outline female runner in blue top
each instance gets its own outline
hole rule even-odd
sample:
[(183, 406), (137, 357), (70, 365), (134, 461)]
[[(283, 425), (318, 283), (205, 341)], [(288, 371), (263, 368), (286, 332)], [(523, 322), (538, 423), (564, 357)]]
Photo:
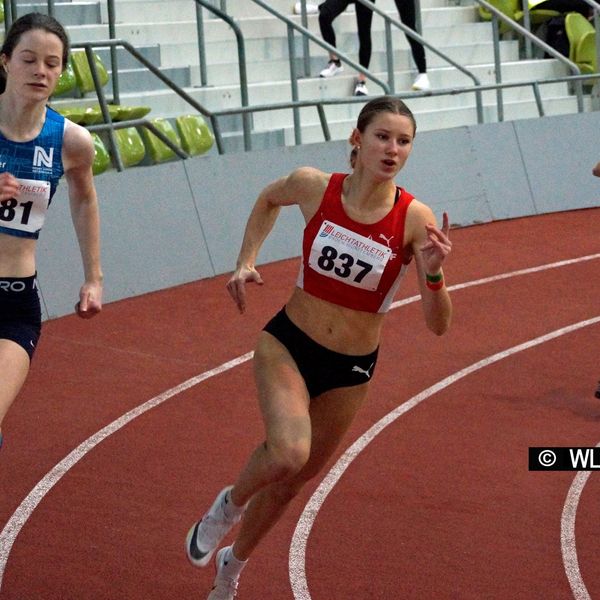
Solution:
[(1, 69), (0, 88), (4, 88), (0, 96), (0, 373), (0, 424), (25, 381), (41, 329), (41, 312), (36, 281), (36, 242), (59, 179), (64, 174), (68, 185), (71, 213), (83, 261), (84, 279), (75, 311), (81, 318), (91, 318), (102, 309), (102, 277), (99, 243), (99, 212), (92, 172), (94, 146), (89, 132), (47, 107), (47, 103), (68, 60), (69, 42), (63, 27), (54, 18), (38, 13), (30, 13), (16, 20), (7, 33), (0, 52)]

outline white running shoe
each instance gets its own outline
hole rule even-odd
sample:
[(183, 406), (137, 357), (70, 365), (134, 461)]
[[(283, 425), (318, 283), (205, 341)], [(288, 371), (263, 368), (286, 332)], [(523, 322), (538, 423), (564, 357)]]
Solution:
[[(316, 14), (319, 12), (318, 5), (313, 3), (307, 2), (306, 5), (306, 10), (307, 14)], [(295, 2), (293, 9), (293, 13), (299, 16), (302, 12), (301, 2), (297, 1), (299, 2)]]
[(416, 91), (427, 91), (431, 89), (431, 85), (427, 73), (420, 73), (416, 78), (412, 85), (412, 89)]
[(365, 82), (363, 81), (357, 81), (356, 86), (355, 84), (354, 95), (357, 96), (367, 96), (368, 94), (368, 90)]
[(189, 560), (194, 566), (203, 567), (208, 564), (214, 552), (221, 541), (235, 524), (242, 518), (243, 510), (233, 518), (227, 517), (224, 508), (229, 501), (228, 494), (234, 486), (230, 486), (223, 489), (217, 496), (213, 504), (203, 517), (189, 531), (186, 538), (186, 553)]
[(320, 72), (320, 77), (324, 78), (328, 78), (333, 76), (339, 73), (343, 72), (343, 65), (339, 64), (338, 66), (334, 60), (330, 60), (327, 67)]
[(225, 560), (225, 556), (230, 547), (223, 547), (217, 554), (215, 559), (216, 571), (216, 576), (210, 593), (207, 600), (233, 600), (237, 594), (238, 583), (239, 579), (239, 574), (232, 576), (226, 574), (224, 567), (228, 566)]

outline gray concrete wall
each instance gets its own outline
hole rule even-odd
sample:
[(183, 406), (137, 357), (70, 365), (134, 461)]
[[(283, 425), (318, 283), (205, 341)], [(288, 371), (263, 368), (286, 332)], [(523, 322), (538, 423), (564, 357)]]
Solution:
[[(228, 272), (234, 267), (245, 223), (258, 193), (267, 183), (304, 164), (330, 171), (347, 171), (349, 145), (343, 141), (220, 156), (202, 157), (151, 167), (138, 167), (119, 173), (112, 171), (95, 178), (101, 208), (103, 269), (105, 273), (105, 303)], [(438, 217), (447, 210), (453, 224), (463, 225), (551, 212), (600, 206), (600, 181), (591, 175), (591, 169), (600, 158), (600, 112), (456, 128), (417, 134), (412, 156), (396, 181), (433, 208)], [(69, 213), (66, 184), (60, 184), (38, 245), (38, 271), (45, 319), (71, 313), (82, 281), (81, 262)], [(260, 264), (299, 255), (302, 221), (297, 207), (284, 209), (259, 258)]]

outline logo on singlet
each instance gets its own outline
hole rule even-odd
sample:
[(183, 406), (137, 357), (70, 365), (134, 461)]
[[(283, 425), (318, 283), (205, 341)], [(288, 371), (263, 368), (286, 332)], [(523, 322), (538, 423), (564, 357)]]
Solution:
[(51, 168), (53, 161), (53, 154), (54, 148), (50, 148), (47, 153), (44, 148), (35, 145), (33, 160), (33, 167), (46, 167)]
[(322, 237), (326, 237), (330, 235), (334, 230), (334, 226), (331, 224), (326, 224), (324, 228), (320, 233), (319, 236)]

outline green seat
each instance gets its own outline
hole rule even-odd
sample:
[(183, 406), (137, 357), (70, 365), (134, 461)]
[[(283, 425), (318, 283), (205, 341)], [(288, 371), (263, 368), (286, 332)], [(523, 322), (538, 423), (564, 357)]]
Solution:
[(576, 53), (576, 63), (585, 74), (598, 72), (598, 67), (596, 47), (596, 31), (589, 31), (583, 35), (577, 46)]
[[(104, 122), (102, 112), (99, 105), (93, 105), (85, 108), (81, 123), (86, 126), (91, 125), (99, 124)], [(112, 121), (114, 121), (118, 112), (118, 106), (109, 104), (107, 107)]]
[(566, 15), (565, 20), (565, 29), (569, 43), (569, 59), (577, 64), (578, 64), (578, 49), (583, 37), (587, 34), (594, 34), (595, 32), (593, 25), (582, 15), (580, 13), (572, 12)]
[(205, 120), (201, 115), (183, 115), (176, 118), (176, 126), (180, 136), (183, 149), (188, 155), (193, 156), (206, 153), (214, 145), (214, 137)]
[(61, 106), (56, 108), (57, 112), (66, 118), (78, 124), (83, 124), (84, 117), (86, 108), (82, 106), (82, 107), (75, 106), (71, 107), (65, 107)]
[[(177, 154), (147, 128), (143, 127), (141, 131), (145, 146), (149, 156), (154, 163), (161, 163), (177, 158)], [(150, 121), (155, 127), (177, 146), (181, 148), (181, 142), (179, 136), (169, 121), (163, 118), (155, 118)]]
[[(507, 16), (515, 21), (515, 14), (520, 8), (520, 4), (519, 0), (490, 0), (490, 2), (494, 7)], [(483, 6), (479, 6), (479, 14), (482, 19), (488, 21), (492, 20), (492, 13), (487, 10)], [(505, 33), (511, 30), (509, 26), (499, 20), (499, 27), (500, 33)]]
[(119, 105), (117, 113), (113, 120), (122, 121), (129, 120), (140, 119), (144, 117), (150, 112), (151, 112), (151, 108), (147, 106), (123, 106)]
[(115, 130), (115, 139), (122, 161), (124, 167), (130, 167), (139, 164), (145, 157), (146, 152), (143, 140), (135, 127), (129, 127)]
[[(560, 16), (562, 14), (558, 11), (546, 9), (537, 9), (533, 8), (529, 10), (530, 20), (531, 25), (538, 25), (543, 23), (547, 21), (552, 18)], [(524, 13), (521, 9), (515, 13), (515, 19), (519, 21), (523, 20)]]
[(71, 61), (69, 60), (65, 69), (61, 74), (58, 80), (53, 96), (59, 96), (67, 93), (77, 88), (77, 84), (73, 67)]
[[(71, 59), (78, 89), (82, 95), (95, 90), (94, 82), (85, 51), (74, 51), (71, 56)], [(94, 53), (94, 60), (97, 70), (100, 82), (103, 87), (108, 83), (109, 77), (106, 68), (98, 55)]]
[[(489, 0), (492, 5), (510, 18), (518, 22), (522, 22), (524, 15), (520, 0)], [(530, 24), (537, 25), (542, 23), (553, 17), (559, 16), (561, 13), (553, 10), (539, 9), (532, 8), (529, 12), (530, 18)], [(491, 21), (492, 14), (480, 5), (479, 10), (480, 17), (484, 20)], [(512, 30), (512, 28), (500, 21), (499, 26), (500, 33), (505, 33)]]
[(106, 171), (110, 167), (111, 163), (110, 156), (102, 140), (98, 134), (92, 132), (91, 134), (94, 144), (95, 156), (92, 169), (94, 175), (98, 175)]

